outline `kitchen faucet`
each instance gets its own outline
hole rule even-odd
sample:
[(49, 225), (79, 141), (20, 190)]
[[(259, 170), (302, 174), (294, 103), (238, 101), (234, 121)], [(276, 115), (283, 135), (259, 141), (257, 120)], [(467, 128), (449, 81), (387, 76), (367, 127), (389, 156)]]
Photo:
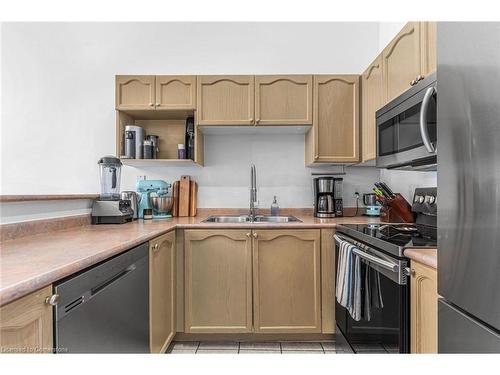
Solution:
[(256, 176), (256, 172), (255, 165), (253, 164), (251, 165), (250, 184), (250, 210), (249, 214), (251, 222), (252, 221), (254, 221), (256, 214), (256, 206), (258, 205), (257, 196)]

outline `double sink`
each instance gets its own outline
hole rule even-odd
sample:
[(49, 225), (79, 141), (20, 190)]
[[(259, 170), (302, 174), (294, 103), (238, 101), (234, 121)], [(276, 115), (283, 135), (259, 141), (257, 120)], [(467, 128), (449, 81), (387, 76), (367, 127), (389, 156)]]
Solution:
[(240, 216), (233, 215), (229, 215), (225, 216), (221, 215), (215, 215), (209, 217), (202, 222), (205, 223), (294, 223), (303, 222), (294, 216), (281, 216), (261, 215), (257, 215), (253, 217), (249, 215), (238, 215)]

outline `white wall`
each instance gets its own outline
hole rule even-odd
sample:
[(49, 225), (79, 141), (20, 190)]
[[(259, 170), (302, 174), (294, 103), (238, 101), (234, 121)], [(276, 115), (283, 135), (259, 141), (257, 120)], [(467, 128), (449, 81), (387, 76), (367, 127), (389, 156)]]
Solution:
[(379, 28), (379, 51), (382, 51), (385, 47), (404, 26), (408, 22), (384, 22), (380, 23)]
[[(3, 24), (2, 41), (2, 171), (1, 194), (23, 194), (92, 193), (99, 191), (96, 160), (101, 156), (115, 153), (114, 102), (114, 75), (130, 73), (144, 74), (279, 73), (358, 73), (368, 64), (378, 47), (378, 23), (37, 23)], [(299, 205), (310, 199), (302, 197), (311, 172), (303, 167), (303, 143), (299, 137), (272, 137), (272, 147), (259, 136), (234, 136), (225, 139), (224, 145), (219, 139), (207, 140), (206, 158), (209, 165), (204, 170), (157, 169), (153, 171), (139, 171), (129, 167), (123, 172), (123, 188), (133, 188), (138, 173), (170, 179), (181, 174), (195, 174), (200, 176), (200, 185), (209, 184), (200, 190), (200, 206), (240, 205), (244, 201), (238, 196), (247, 184), (247, 171), (251, 161), (258, 164), (262, 196), (267, 197), (275, 191), (281, 195), (283, 204)], [(227, 144), (245, 145), (248, 153), (241, 158), (231, 158), (230, 165), (224, 164), (225, 156), (217, 153), (217, 147), (227, 148)], [(285, 150), (290, 157), (283, 163), (265, 163), (278, 150)], [(226, 187), (229, 166), (238, 171), (231, 186)], [(289, 176), (282, 186), (277, 186), (275, 170), (279, 176)]]

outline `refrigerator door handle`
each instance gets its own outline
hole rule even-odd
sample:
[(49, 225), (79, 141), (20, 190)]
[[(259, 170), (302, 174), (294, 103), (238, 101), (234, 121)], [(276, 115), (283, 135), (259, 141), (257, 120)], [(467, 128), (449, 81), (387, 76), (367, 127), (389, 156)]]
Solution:
[(429, 87), (426, 91), (422, 102), (420, 114), (420, 121), (419, 121), (421, 137), (425, 147), (429, 153), (435, 153), (436, 149), (430, 140), (428, 132), (427, 123), (427, 115), (429, 103), (432, 98), (436, 93), (436, 87)]

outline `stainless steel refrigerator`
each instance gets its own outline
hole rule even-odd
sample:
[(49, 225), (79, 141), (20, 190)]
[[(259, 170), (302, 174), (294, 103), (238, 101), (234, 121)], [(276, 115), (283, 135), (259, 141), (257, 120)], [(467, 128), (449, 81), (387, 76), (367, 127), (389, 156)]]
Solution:
[(438, 157), (438, 294), (443, 297), (438, 303), (438, 347), (440, 353), (500, 353), (500, 23), (457, 23), (438, 23), (438, 61), (437, 82), (438, 138), (439, 142)]

